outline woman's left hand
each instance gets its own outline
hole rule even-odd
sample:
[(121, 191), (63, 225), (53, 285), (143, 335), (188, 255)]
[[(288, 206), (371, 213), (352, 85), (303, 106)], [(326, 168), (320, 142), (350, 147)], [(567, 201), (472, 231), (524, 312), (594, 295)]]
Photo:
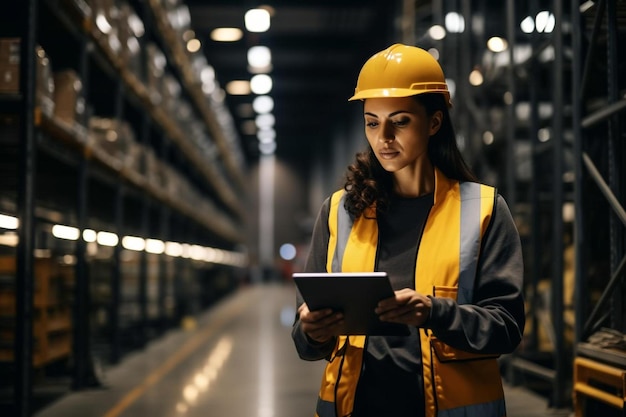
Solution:
[(432, 305), (430, 298), (411, 289), (406, 288), (395, 292), (395, 297), (390, 297), (379, 302), (375, 311), (379, 316), (380, 320), (388, 322), (399, 323), (418, 327), (423, 325), (429, 318)]

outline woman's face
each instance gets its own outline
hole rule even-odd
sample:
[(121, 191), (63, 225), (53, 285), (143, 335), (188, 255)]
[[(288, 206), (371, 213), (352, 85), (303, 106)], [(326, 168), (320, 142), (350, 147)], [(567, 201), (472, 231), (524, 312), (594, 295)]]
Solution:
[(427, 116), (425, 108), (412, 97), (402, 97), (400, 98), (370, 98), (365, 100), (364, 108), (365, 130), (367, 139), (378, 160), (386, 171), (396, 173), (406, 170), (411, 171), (419, 168), (427, 157), (428, 142), (431, 135), (435, 134), (441, 125), (442, 113), (437, 111), (432, 117)]

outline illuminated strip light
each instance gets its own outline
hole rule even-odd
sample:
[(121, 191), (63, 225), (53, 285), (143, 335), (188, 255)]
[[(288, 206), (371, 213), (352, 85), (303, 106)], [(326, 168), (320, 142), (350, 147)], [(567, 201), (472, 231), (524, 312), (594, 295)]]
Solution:
[(125, 249), (135, 251), (142, 251), (146, 249), (146, 240), (140, 237), (132, 236), (124, 236), (122, 239), (122, 245)]
[(61, 239), (77, 241), (80, 237), (80, 231), (78, 228), (62, 225), (56, 225), (52, 226), (52, 235), (57, 238)]
[[(126, 250), (143, 251), (154, 254), (164, 254), (174, 257), (190, 258), (197, 261), (203, 261), (209, 263), (228, 265), (238, 267), (244, 267), (247, 263), (247, 254), (215, 248), (176, 242), (166, 242), (156, 239), (145, 239), (135, 236), (124, 236), (120, 242)], [(96, 242), (103, 246), (117, 246), (120, 241), (116, 233), (85, 229), (82, 233), (83, 240), (87, 242)], [(79, 228), (57, 224), (52, 227), (53, 236), (60, 239), (77, 241), (81, 236)], [(1, 240), (0, 244), (7, 246), (17, 246), (17, 236), (7, 235)]]
[(101, 231), (97, 233), (97, 243), (103, 246), (109, 246), (113, 247), (115, 246), (119, 243), (119, 239), (118, 237), (115, 233)]
[(9, 229), (17, 229), (19, 226), (19, 222), (18, 218), (12, 216), (0, 214), (0, 228)]

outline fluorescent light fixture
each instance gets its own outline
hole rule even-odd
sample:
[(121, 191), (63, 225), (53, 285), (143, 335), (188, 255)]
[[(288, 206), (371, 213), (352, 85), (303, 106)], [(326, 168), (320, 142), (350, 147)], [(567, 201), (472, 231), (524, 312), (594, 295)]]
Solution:
[(430, 27), (428, 31), (428, 35), (434, 40), (441, 40), (445, 38), (446, 34), (446, 30), (440, 25), (434, 25)]
[(534, 19), (530, 16), (527, 16), (520, 24), (520, 28), (524, 33), (529, 34), (533, 32), (535, 28), (535, 23)]
[(550, 33), (554, 30), (555, 24), (555, 18), (554, 14), (553, 14), (548, 11), (540, 11), (536, 16), (535, 20), (535, 24), (537, 32), (544, 33)]
[(503, 52), (504, 51), (508, 49), (508, 43), (504, 38), (498, 37), (491, 37), (487, 42), (487, 46), (489, 50), (495, 53)]
[(233, 95), (247, 95), (251, 93), (251, 82), (246, 80), (233, 80), (226, 85), (226, 90), (228, 94)]
[(57, 238), (61, 239), (70, 240), (77, 240), (80, 236), (80, 232), (78, 228), (62, 225), (54, 225), (52, 228), (52, 235)]
[(253, 101), (252, 105), (255, 112), (261, 114), (269, 113), (273, 110), (274, 106), (274, 102), (272, 97), (266, 95), (262, 95), (256, 97)]
[(111, 247), (115, 246), (119, 243), (119, 239), (117, 235), (115, 233), (109, 232), (104, 232), (102, 231), (97, 233), (97, 243), (103, 246), (111, 246)]
[(470, 73), (469, 78), (469, 80), (470, 84), (474, 86), (478, 86), (483, 84), (484, 80), (482, 73), (477, 69), (475, 69)]
[(146, 247), (146, 242), (143, 238), (134, 236), (124, 236), (122, 239), (122, 245), (125, 249), (129, 250), (138, 251), (143, 251)]
[(248, 64), (253, 72), (267, 71), (271, 70), (271, 63), (272, 61), (271, 52), (269, 48), (265, 46), (253, 46), (248, 50), (247, 55)]
[(15, 217), (7, 215), (0, 214), (0, 228), (9, 229), (17, 229), (19, 226), (19, 221), (17, 217)]
[(14, 232), (7, 232), (9, 233), (0, 234), (0, 245), (12, 247), (16, 247), (18, 245), (19, 241), (19, 236)]
[(201, 46), (201, 42), (197, 39), (195, 38), (189, 40), (186, 45), (187, 49), (190, 53), (194, 53), (199, 51)]
[(274, 115), (270, 113), (265, 113), (267, 114), (261, 114), (256, 117), (255, 120), (257, 127), (260, 130), (266, 129), (273, 128), (275, 123), (275, 119)]
[(258, 8), (260, 9), (252, 9), (247, 11), (244, 16), (244, 20), (246, 29), (250, 32), (265, 32), (269, 30), (271, 24), (270, 21), (270, 14), (267, 10)]
[(97, 232), (91, 229), (85, 229), (82, 234), (83, 238), (84, 241), (89, 243), (96, 242), (97, 238)]
[(267, 129), (259, 130), (257, 133), (257, 139), (258, 139), (260, 143), (269, 143), (274, 142), (276, 137), (276, 133), (274, 129), (273, 128), (269, 128)]
[(269, 143), (259, 143), (259, 150), (262, 155), (271, 155), (275, 153), (277, 146), (276, 142), (273, 142)]
[(197, 245), (191, 245), (190, 250), (190, 257), (195, 260), (203, 260), (205, 257), (205, 251), (204, 247)]
[(250, 87), (253, 93), (260, 95), (264, 95), (269, 93), (272, 89), (273, 84), (272, 83), (272, 79), (269, 75), (265, 74), (257, 74), (252, 77), (250, 81)]
[(220, 42), (234, 42), (240, 40), (243, 36), (243, 32), (241, 29), (232, 27), (225, 27), (221, 28), (216, 28), (211, 32), (210, 36), (213, 41)]
[(445, 26), (448, 32), (455, 33), (463, 33), (465, 28), (465, 24), (464, 17), (460, 14), (456, 12), (451, 12), (445, 15)]
[(169, 242), (165, 242), (164, 249), (165, 254), (169, 256), (175, 257), (179, 257), (182, 256), (183, 250), (182, 246), (180, 243), (176, 242), (172, 242), (168, 241)]
[(154, 254), (160, 254), (164, 253), (165, 247), (165, 245), (163, 241), (156, 239), (146, 239), (146, 249), (145, 247), (146, 252)]

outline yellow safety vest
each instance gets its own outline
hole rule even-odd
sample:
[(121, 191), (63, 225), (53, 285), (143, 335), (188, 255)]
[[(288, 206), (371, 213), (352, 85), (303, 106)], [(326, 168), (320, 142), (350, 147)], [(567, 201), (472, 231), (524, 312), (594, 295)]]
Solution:
[[(425, 295), (454, 298), (460, 304), (471, 303), (481, 241), (492, 215), (495, 199), (495, 189), (478, 183), (452, 181), (435, 168), (435, 187), (434, 202), (424, 227), (416, 261), (415, 290)], [(431, 330), (420, 329), (426, 417), (505, 417), (504, 395), (496, 355), (475, 354), (456, 349), (438, 340)], [(330, 238), (328, 246), (327, 272), (357, 272), (374, 270), (378, 240), (378, 229), (374, 210), (352, 221), (343, 206), (344, 193), (342, 189), (331, 196), (329, 219)], [(353, 410), (356, 387), (362, 367), (366, 336), (340, 336), (324, 371), (316, 412), (317, 417), (348, 417)]]

